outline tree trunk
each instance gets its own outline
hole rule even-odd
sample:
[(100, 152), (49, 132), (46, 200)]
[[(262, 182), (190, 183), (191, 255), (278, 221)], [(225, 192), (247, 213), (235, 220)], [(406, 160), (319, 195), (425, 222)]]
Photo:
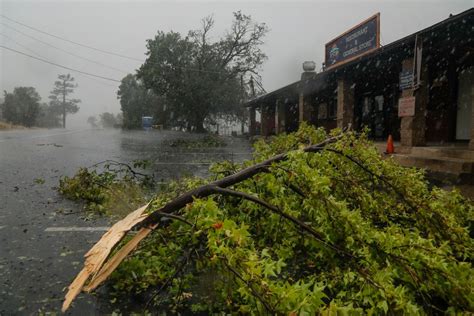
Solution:
[(64, 89), (63, 94), (63, 127), (65, 130), (66, 126), (66, 94), (66, 82), (64, 79), (63, 85)]
[(206, 129), (204, 127), (204, 121), (205, 117), (196, 117), (194, 125), (195, 131), (195, 132), (200, 133), (205, 133), (206, 131)]
[(202, 121), (200, 124), (196, 125), (196, 132), (199, 133), (205, 133), (206, 131), (206, 129), (204, 127)]

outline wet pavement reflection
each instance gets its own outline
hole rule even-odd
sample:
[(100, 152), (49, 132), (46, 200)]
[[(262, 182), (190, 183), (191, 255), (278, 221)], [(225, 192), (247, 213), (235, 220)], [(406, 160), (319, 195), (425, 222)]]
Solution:
[[(210, 163), (222, 160), (242, 161), (249, 158), (251, 150), (248, 140), (226, 137), (227, 146), (214, 148), (178, 148), (165, 145), (170, 141), (177, 139), (196, 139), (204, 136), (167, 131), (79, 130), (23, 130), (0, 132), (0, 315), (35, 314), (42, 312), (59, 312), (65, 288), (82, 266), (84, 253), (103, 235), (103, 227), (110, 225), (107, 218), (97, 218), (86, 221), (81, 213), (81, 206), (59, 196), (55, 189), (61, 176), (66, 175), (72, 176), (79, 167), (86, 167), (108, 159), (129, 163), (135, 160), (150, 160), (156, 179), (166, 182), (184, 175), (205, 176)], [(75, 315), (95, 315), (109, 309), (108, 302), (104, 302), (91, 295), (81, 295), (69, 313)], [(85, 231), (75, 230), (57, 230), (56, 228), (86, 227)]]

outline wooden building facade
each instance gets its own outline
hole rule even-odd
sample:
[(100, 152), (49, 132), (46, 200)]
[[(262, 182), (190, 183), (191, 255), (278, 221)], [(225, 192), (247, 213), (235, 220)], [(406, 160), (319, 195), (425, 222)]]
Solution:
[[(470, 149), (474, 148), (474, 9), (470, 9), (387, 45), (341, 65), (329, 68), (319, 73), (313, 72), (304, 72), (300, 80), (248, 102), (246, 106), (250, 113), (250, 134), (260, 133), (265, 136), (283, 132), (291, 132), (297, 129), (300, 122), (304, 121), (329, 129), (351, 125), (356, 131), (368, 126), (370, 130), (370, 137), (376, 140), (384, 140), (390, 134), (404, 146), (422, 146), (428, 143), (470, 142)], [(256, 111), (260, 112), (260, 124), (256, 122)]]

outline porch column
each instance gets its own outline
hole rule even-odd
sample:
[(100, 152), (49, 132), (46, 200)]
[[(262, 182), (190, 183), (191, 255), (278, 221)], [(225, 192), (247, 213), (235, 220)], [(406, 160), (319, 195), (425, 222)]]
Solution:
[(266, 105), (262, 105), (261, 108), (261, 118), (260, 131), (262, 136), (266, 136), (268, 135), (267, 130), (268, 132), (268, 122), (267, 118), (268, 114), (268, 109)]
[(261, 122), (261, 132), (262, 136), (270, 136), (273, 132), (274, 125), (274, 121), (275, 117), (273, 112), (272, 109), (273, 106), (262, 105)]
[(280, 131), (280, 124), (279, 119), (280, 121), (279, 105), (280, 101), (278, 100), (276, 100), (275, 105), (275, 118), (274, 116), (275, 122), (275, 132), (277, 135)]
[(304, 95), (301, 93), (300, 92), (299, 99), (299, 123), (304, 122), (309, 122), (311, 119), (311, 106), (307, 100), (305, 101)]
[(471, 136), (469, 144), (469, 149), (474, 150), (474, 87), (471, 87), (471, 100), (472, 104), (471, 109)]
[[(422, 69), (420, 78), (421, 82), (420, 86), (415, 91), (413, 88), (402, 90), (401, 97), (406, 97), (415, 96), (415, 111), (414, 116), (401, 117), (400, 134), (401, 145), (410, 147), (415, 146), (424, 146), (426, 143), (425, 131), (426, 125), (426, 112), (428, 100), (428, 89), (427, 66), (421, 68)], [(412, 71), (413, 69), (413, 59), (411, 58), (403, 61), (402, 66), (403, 71), (407, 70)]]
[(286, 117), (285, 104), (282, 103), (280, 99), (276, 101), (275, 110), (275, 132), (276, 134), (281, 133), (286, 131)]
[(354, 121), (354, 105), (355, 101), (354, 92), (354, 86), (351, 81), (346, 80), (342, 79), (337, 81), (337, 128), (344, 128), (350, 125), (352, 126)]
[(249, 135), (251, 136), (255, 136), (256, 134), (256, 112), (255, 107), (250, 107), (249, 110)]

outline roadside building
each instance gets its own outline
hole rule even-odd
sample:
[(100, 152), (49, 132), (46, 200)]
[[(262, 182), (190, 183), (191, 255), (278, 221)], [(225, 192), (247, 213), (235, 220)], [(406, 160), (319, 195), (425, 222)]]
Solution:
[[(300, 80), (250, 101), (246, 105), (250, 114), (250, 134), (256, 134), (258, 124), (261, 134), (266, 136), (282, 132), (296, 131), (300, 122), (305, 121), (328, 129), (351, 126), (357, 131), (367, 126), (370, 130), (370, 137), (375, 140), (386, 140), (389, 134), (403, 146), (408, 147), (451, 143), (456, 142), (474, 148), (474, 9), (470, 9), (384, 46), (380, 46), (379, 24), (380, 18), (378, 14), (361, 23), (326, 45), (326, 64), (322, 72), (317, 73), (312, 66), (307, 64)], [(350, 46), (340, 49), (342, 43), (356, 43), (357, 47)], [(260, 114), (260, 123), (256, 119), (257, 110)]]

